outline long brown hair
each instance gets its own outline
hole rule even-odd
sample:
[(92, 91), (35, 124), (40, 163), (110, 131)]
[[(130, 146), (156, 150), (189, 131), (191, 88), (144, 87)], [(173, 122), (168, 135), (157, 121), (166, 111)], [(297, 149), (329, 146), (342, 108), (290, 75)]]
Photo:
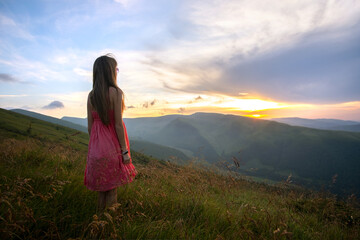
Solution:
[(125, 108), (124, 98), (124, 94), (118, 86), (117, 87), (116, 79), (117, 63), (115, 59), (112, 55), (108, 54), (107, 55), (101, 56), (96, 59), (93, 66), (93, 88), (90, 94), (90, 100), (92, 105), (97, 112), (103, 124), (108, 125), (110, 121), (108, 111), (110, 108), (109, 87), (114, 87), (117, 91), (121, 91), (123, 96), (122, 101), (122, 114)]

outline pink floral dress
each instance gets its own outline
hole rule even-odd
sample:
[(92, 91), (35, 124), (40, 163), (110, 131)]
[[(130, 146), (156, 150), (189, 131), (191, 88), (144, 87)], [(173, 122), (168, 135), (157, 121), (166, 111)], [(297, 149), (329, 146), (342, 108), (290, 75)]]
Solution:
[[(124, 164), (120, 146), (115, 129), (114, 111), (110, 109), (109, 114), (110, 122), (108, 126), (104, 125), (96, 111), (92, 111), (93, 122), (88, 148), (88, 153), (85, 171), (84, 184), (89, 190), (96, 191), (107, 191), (128, 183), (132, 182), (137, 172), (131, 161), (129, 164)], [(130, 154), (130, 146), (126, 128), (124, 122), (123, 122), (126, 144)]]

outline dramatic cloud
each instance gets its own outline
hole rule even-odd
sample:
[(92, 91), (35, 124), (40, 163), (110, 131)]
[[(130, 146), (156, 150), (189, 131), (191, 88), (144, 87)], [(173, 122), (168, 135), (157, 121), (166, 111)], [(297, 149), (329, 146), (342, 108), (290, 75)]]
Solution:
[[(144, 63), (150, 67), (163, 87), (167, 91), (206, 94), (217, 93), (241, 97), (262, 97), (279, 101), (325, 103), (351, 101), (359, 101), (360, 79), (360, 43), (360, 2), (349, 1), (335, 2), (328, 1), (288, 2), (275, 3), (270, 6), (261, 1), (242, 2), (230, 1), (223, 2), (195, 0), (185, 2), (180, 11), (171, 21), (167, 30), (174, 39), (175, 48), (166, 47), (152, 55), (148, 55), (149, 61)], [(343, 16), (340, 21), (335, 16)]]
[(62, 102), (58, 101), (54, 101), (52, 102), (48, 105), (44, 106), (43, 109), (53, 109), (64, 108), (64, 104)]
[[(313, 31), (305, 34), (290, 46), (278, 47), (261, 54), (254, 55), (254, 57), (247, 57), (242, 53), (234, 54), (229, 61), (225, 59), (212, 59), (199, 63), (191, 63), (191, 67), (182, 62), (174, 63), (165, 63), (158, 59), (149, 61), (149, 65), (164, 73), (158, 76), (164, 88), (174, 91), (192, 93), (220, 93), (232, 96), (244, 97), (261, 96), (279, 101), (313, 103), (336, 103), (360, 100), (360, 46), (359, 42), (360, 36), (360, 23), (344, 29)], [(173, 81), (169, 76), (176, 76)]]
[(306, 36), (294, 46), (290, 48), (277, 50), (250, 61), (243, 61), (241, 55), (234, 58), (234, 64), (231, 66), (224, 66), (223, 74), (219, 80), (219, 84), (223, 84), (230, 86), (227, 92), (232, 95), (236, 95), (239, 88), (244, 89), (248, 92), (255, 93), (281, 101), (294, 102), (303, 102), (322, 103), (354, 101), (360, 100), (360, 67), (360, 46), (359, 42), (360, 36), (360, 24), (347, 30), (353, 34), (351, 36), (346, 33), (332, 32), (315, 32)]

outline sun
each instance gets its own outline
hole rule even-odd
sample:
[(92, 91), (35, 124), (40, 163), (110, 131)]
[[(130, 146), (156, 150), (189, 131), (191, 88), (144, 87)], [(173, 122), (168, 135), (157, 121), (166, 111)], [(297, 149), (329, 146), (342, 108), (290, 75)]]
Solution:
[(250, 115), (245, 115), (243, 116), (254, 118), (262, 118), (266, 116), (266, 115), (257, 114), (254, 114)]

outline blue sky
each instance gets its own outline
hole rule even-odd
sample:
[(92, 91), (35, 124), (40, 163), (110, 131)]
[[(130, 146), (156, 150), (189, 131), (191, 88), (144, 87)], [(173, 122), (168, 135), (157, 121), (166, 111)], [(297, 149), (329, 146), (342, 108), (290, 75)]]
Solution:
[(23, 108), (57, 117), (67, 116), (86, 117), (86, 97), (92, 86), (91, 70), (94, 60), (102, 54), (113, 53), (116, 57), (120, 70), (118, 85), (125, 92), (127, 109), (124, 117), (157, 116), (176, 113), (187, 114), (200, 111), (225, 113), (265, 118), (278, 117), (334, 118), (360, 121), (360, 0), (330, 1), (271, 1), (230, 1), (200, 0), (167, 1), (149, 0), (59, 1), (48, 0), (36, 1), (3, 1), (0, 6), (0, 108)]

